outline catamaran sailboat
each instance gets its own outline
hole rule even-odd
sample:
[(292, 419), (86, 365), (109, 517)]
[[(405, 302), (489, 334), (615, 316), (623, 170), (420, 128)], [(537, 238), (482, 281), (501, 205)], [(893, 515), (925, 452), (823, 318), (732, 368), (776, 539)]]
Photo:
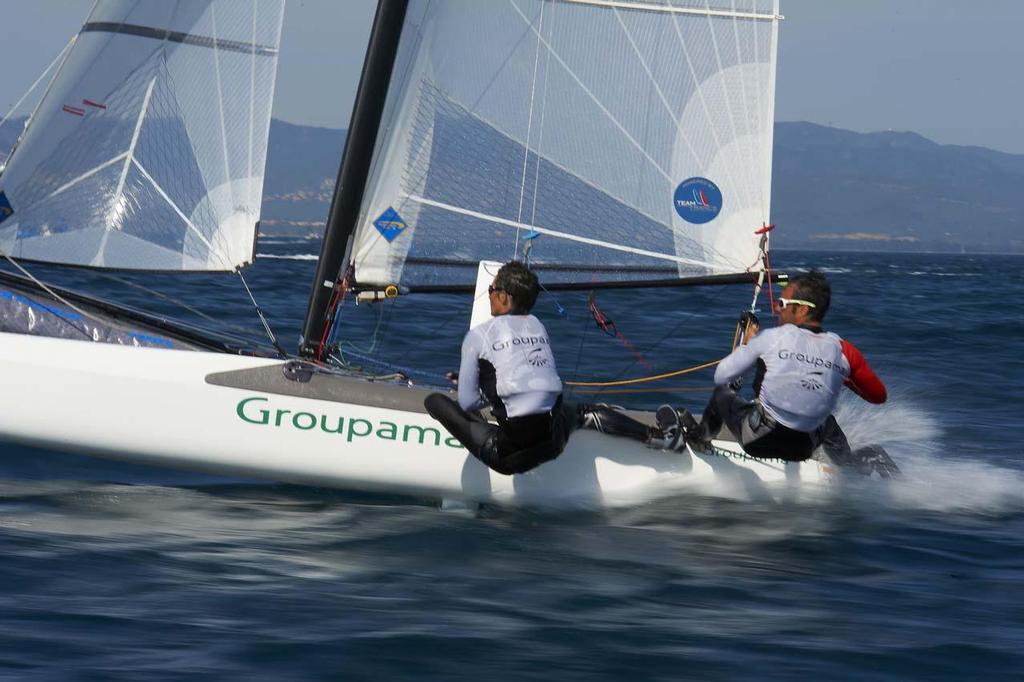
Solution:
[[(286, 358), (236, 347), (164, 320), (52, 287), (33, 277), (3, 276), (0, 372), (8, 389), (0, 397), (0, 435), (5, 439), (138, 462), (323, 486), (504, 503), (634, 501), (686, 487), (754, 486), (771, 493), (827, 486), (837, 468), (821, 459), (795, 463), (747, 458), (737, 444), (718, 440), (710, 453), (665, 453), (595, 432), (577, 431), (561, 457), (523, 475), (503, 476), (487, 469), (430, 419), (422, 405), (429, 388), (363, 376), (340, 366), (333, 351), (338, 310), (348, 301), (476, 290), (490, 282), (485, 262), (527, 258), (549, 290), (729, 283), (770, 286), (767, 261), (778, 0), (485, 0), (380, 0), (377, 11), (298, 352)], [(156, 271), (233, 271), (253, 262), (284, 0), (99, 1), (71, 46), (0, 175), (0, 250), (22, 268), (34, 261), (100, 269)]]

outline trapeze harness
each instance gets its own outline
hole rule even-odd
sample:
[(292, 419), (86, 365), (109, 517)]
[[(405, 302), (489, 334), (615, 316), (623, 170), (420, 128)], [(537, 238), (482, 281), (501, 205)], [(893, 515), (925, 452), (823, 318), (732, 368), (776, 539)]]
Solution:
[[(557, 373), (548, 335), (542, 323), (535, 316), (506, 314), (496, 317), (470, 330), (465, 337), (462, 347), (457, 403), (444, 394), (433, 393), (425, 401), (426, 410), (475, 456), (492, 469), (504, 474), (522, 473), (558, 456), (564, 448), (571, 426), (562, 409), (562, 383)], [(479, 410), (489, 404), (497, 425), (488, 422), (479, 414)]]
[[(739, 441), (747, 453), (753, 456), (798, 461), (809, 458), (816, 446), (824, 444), (827, 450), (839, 452), (850, 447), (832, 415), (844, 384), (870, 403), (883, 403), (886, 399), (886, 389), (855, 346), (833, 333), (816, 328), (787, 324), (760, 333), (722, 360), (715, 372), (716, 388), (701, 420), (705, 437), (713, 437), (724, 423)], [(754, 387), (759, 397), (755, 403), (742, 399), (728, 384), (755, 365), (762, 363)]]

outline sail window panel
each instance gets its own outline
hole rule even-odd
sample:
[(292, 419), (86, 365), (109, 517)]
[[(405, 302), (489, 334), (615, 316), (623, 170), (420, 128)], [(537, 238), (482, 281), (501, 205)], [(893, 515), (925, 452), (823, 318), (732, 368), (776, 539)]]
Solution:
[(101, 266), (111, 263), (131, 264), (145, 262), (150, 269), (177, 270), (182, 257), (188, 227), (142, 173), (133, 165), (128, 172), (120, 198), (111, 209), (105, 236), (101, 243), (101, 249), (91, 264)]
[(110, 166), (69, 187), (49, 201), (33, 203), (18, 211), (0, 226), (0, 244), (5, 252), (15, 257), (56, 262), (77, 262), (83, 259), (93, 260), (98, 251), (104, 230), (94, 226), (106, 224), (110, 209), (109, 203), (96, 198), (109, 196), (117, 187), (121, 172), (121, 167)]
[[(558, 110), (564, 116), (581, 106), (588, 110), (579, 116), (581, 121), (599, 123), (617, 137), (640, 150), (652, 165), (665, 169), (670, 150), (660, 143), (664, 131), (674, 129), (673, 114), (667, 106), (647, 107), (650, 95), (658, 93), (660, 85), (651, 75), (636, 40), (651, 40), (657, 37), (653, 32), (636, 36), (615, 12), (593, 7), (576, 7), (555, 4), (550, 21), (550, 30), (540, 27), (543, 34), (541, 50), (547, 71), (561, 82), (555, 87), (546, 89), (544, 98), (535, 102), (535, 109), (546, 111)], [(557, 143), (562, 129), (552, 130), (548, 140)]]
[(432, 18), (428, 25), (430, 32), (422, 42), (429, 81), (445, 93), (447, 98), (512, 138), (525, 142), (531, 127), (529, 112), (531, 93), (535, 93), (534, 82), (537, 45), (534, 24), (541, 22), (541, 9), (551, 9), (543, 2), (521, 2), (493, 3), (484, 11), (465, 0), (456, 0), (432, 6)]
[[(52, 262), (107, 267), (113, 264), (122, 269), (181, 270), (205, 270), (207, 261), (223, 258), (210, 250), (209, 240), (190, 233), (188, 224), (135, 166), (130, 167), (122, 182), (122, 168), (112, 166), (71, 187), (50, 201), (40, 203), (20, 215), (9, 228), (5, 221), (0, 237), (4, 248), (15, 257)], [(112, 196), (119, 185), (121, 189), (116, 205), (95, 201), (96, 196)]]
[[(100, 0), (0, 178), (0, 187), (12, 201), (16, 216), (59, 212), (65, 221), (88, 233), (132, 235), (124, 244), (146, 244), (111, 250), (99, 259), (85, 251), (76, 257), (65, 247), (49, 258), (41, 241), (32, 246), (36, 259), (62, 263), (136, 269), (232, 269), (251, 260), (260, 205), (283, 4), (276, 2), (239, 1), (144, 3)], [(100, 192), (77, 209), (59, 196), (109, 169), (119, 177), (116, 183), (93, 188)], [(157, 198), (140, 204), (125, 194), (129, 177), (140, 174), (138, 193)], [(59, 210), (36, 205), (58, 201)], [(200, 246), (189, 246), (191, 238), (198, 239)], [(169, 248), (178, 250), (176, 255), (163, 253)]]
[[(565, 281), (583, 281), (601, 272), (601, 278), (642, 278), (644, 266), (663, 278), (667, 268), (685, 276), (747, 270), (756, 254), (756, 230), (768, 217), (775, 20), (771, 3), (662, 3), (658, 6), (765, 10), (764, 18), (656, 11), (626, 3), (513, 1), (493, 3), (412, 3), (400, 49), (353, 251), (357, 281), (365, 285), (473, 280), (474, 272), (426, 266), (431, 263), (523, 257), (523, 234), (534, 229), (543, 235), (533, 243), (532, 260)], [(675, 210), (673, 194), (683, 180), (707, 177), (723, 191), (721, 214), (708, 226), (685, 221)], [(403, 222), (401, 232), (384, 237), (373, 221), (395, 209)]]
[[(175, 84), (175, 103), (188, 132), (199, 175), (209, 197), (221, 199), (215, 210), (220, 221), (238, 213), (244, 214), (253, 226), (258, 221), (266, 157), (266, 137), (269, 126), (272, 98), (264, 94), (273, 91), (275, 65), (272, 60), (258, 59), (254, 61), (244, 54), (209, 50), (185, 50), (177, 53), (168, 62), (169, 80)], [(193, 73), (210, 74), (204, 79), (190, 78)]]
[[(521, 209), (536, 225), (591, 240), (617, 239), (628, 246), (665, 253), (672, 251), (673, 233), (629, 207), (532, 152), (526, 162), (527, 191), (520, 199), (519, 184), (505, 181), (522, 178), (524, 147), (451, 103), (438, 104), (439, 94), (434, 93), (431, 124), (422, 128), (431, 130), (430, 155), (421, 155), (421, 162), (430, 172), (412, 166), (409, 175), (427, 178), (418, 191), (432, 203), (417, 207), (416, 237), (408, 259), (463, 259), (472, 264), (481, 258), (511, 259), (522, 231), (514, 225)], [(612, 262), (623, 267), (644, 264), (661, 267), (658, 276), (664, 277), (664, 266), (675, 264), (641, 257), (629, 253), (615, 254), (613, 259), (602, 251), (579, 241), (542, 237), (535, 248), (533, 261), (539, 265), (566, 265), (556, 276), (559, 281), (579, 281)], [(450, 272), (407, 265), (406, 279), (418, 283), (443, 284), (445, 276), (466, 277), (464, 270)], [(412, 199), (398, 206), (398, 213), (407, 221), (418, 201)], [(498, 222), (457, 211), (464, 209), (505, 221)], [(613, 273), (602, 273), (602, 278), (621, 278)], [(644, 277), (634, 270), (627, 277)]]
[(105, 247), (96, 264), (105, 265), (112, 263), (147, 263), (147, 269), (162, 270), (207, 270), (211, 261), (216, 269), (224, 269), (226, 256), (209, 225), (196, 222), (178, 212), (163, 192), (137, 167), (133, 167), (126, 181), (123, 199), (115, 209), (119, 215), (113, 219)]
[[(79, 37), (72, 53), (82, 56), (82, 60), (70, 60), (61, 71), (62, 79), (54, 84), (24, 135), (0, 181), (16, 201), (15, 210), (25, 210), (72, 182), (127, 151), (130, 145), (136, 120), (145, 96), (148, 71), (140, 70), (134, 78), (128, 65), (135, 52), (131, 46), (121, 43), (112, 44), (98, 35), (87, 34)], [(108, 108), (99, 109), (82, 104), (83, 99), (95, 100)], [(73, 103), (82, 115), (64, 111), (65, 102)], [(108, 93), (110, 87), (104, 74), (108, 74), (120, 84)]]

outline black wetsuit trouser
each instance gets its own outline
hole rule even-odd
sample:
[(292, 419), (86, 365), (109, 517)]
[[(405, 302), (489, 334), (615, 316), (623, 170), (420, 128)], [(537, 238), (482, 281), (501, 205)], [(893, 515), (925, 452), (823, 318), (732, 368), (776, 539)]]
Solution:
[(604, 404), (579, 404), (576, 410), (577, 422), (581, 428), (591, 429), (611, 435), (629, 438), (644, 443), (649, 443), (655, 433), (655, 429), (626, 415), (620, 410)]
[(746, 453), (754, 457), (782, 459), (788, 461), (802, 461), (808, 459), (820, 444), (835, 461), (848, 460), (850, 456), (850, 447), (844, 434), (833, 416), (829, 415), (825, 422), (812, 433), (795, 430), (778, 423), (775, 419), (766, 413), (760, 403), (743, 399), (730, 387), (723, 385), (716, 387), (703, 414), (701, 423), (703, 435), (709, 439), (715, 437), (724, 424), (741, 445)]
[(523, 473), (557, 457), (563, 450), (573, 427), (573, 420), (567, 419), (560, 396), (551, 412), (499, 420), (498, 424), (489, 423), (478, 413), (468, 413), (455, 401), (442, 393), (433, 393), (425, 399), (424, 404), (429, 414), (438, 421), (474, 456), (494, 471), (507, 475)]

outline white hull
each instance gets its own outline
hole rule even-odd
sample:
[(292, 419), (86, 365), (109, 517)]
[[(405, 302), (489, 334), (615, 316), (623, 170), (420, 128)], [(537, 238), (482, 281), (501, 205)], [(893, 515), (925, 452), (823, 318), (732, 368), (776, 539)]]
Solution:
[[(515, 504), (583, 503), (609, 505), (634, 503), (679, 491), (775, 498), (820, 491), (831, 479), (831, 466), (812, 460), (798, 464), (748, 459), (742, 456), (676, 454), (649, 450), (636, 443), (587, 431), (575, 432), (562, 456), (524, 475), (506, 476), (490, 471), (462, 448), (448, 444), (441, 429), (426, 413), (361, 404), (354, 390), (351, 403), (209, 384), (210, 374), (261, 367), (275, 369), (280, 361), (212, 353), (140, 348), (0, 333), (0, 362), (5, 389), (0, 395), (0, 438), (47, 447), (143, 463), (330, 487)], [(737, 451), (735, 443), (715, 442), (719, 449)], [(356, 382), (371, 391), (376, 384)]]

